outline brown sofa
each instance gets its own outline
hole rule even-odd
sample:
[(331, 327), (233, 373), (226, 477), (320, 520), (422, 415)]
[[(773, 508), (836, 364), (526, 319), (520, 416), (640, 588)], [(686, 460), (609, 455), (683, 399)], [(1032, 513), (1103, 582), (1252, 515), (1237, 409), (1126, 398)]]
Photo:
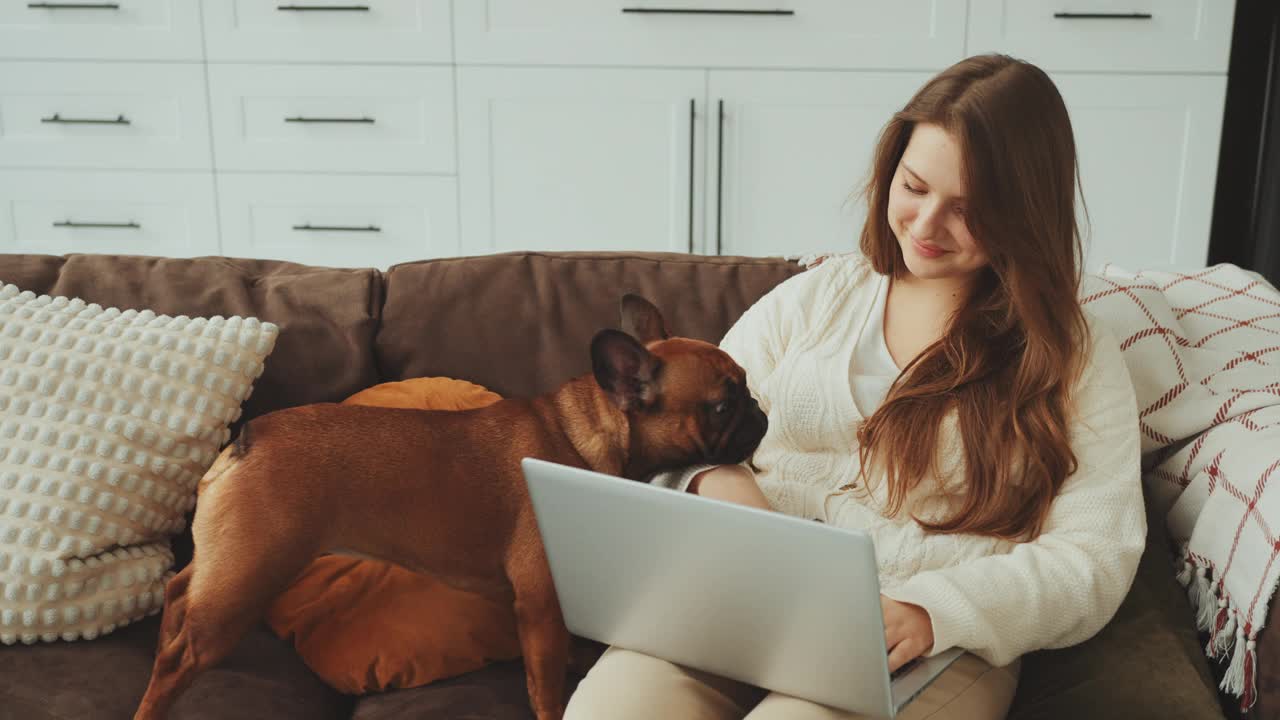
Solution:
[[(623, 291), (637, 291), (658, 303), (676, 333), (715, 341), (756, 298), (801, 268), (785, 260), (657, 254), (521, 253), (405, 264), (387, 271), (330, 269), (279, 262), (219, 258), (171, 259), (118, 256), (0, 255), (0, 280), (37, 293), (80, 297), (107, 307), (148, 308), (168, 315), (251, 315), (279, 324), (282, 333), (240, 421), (278, 408), (320, 401), (336, 401), (375, 383), (424, 376), (446, 376), (472, 380), (506, 396), (546, 392), (567, 377), (589, 371), (587, 344), (596, 329), (617, 324), (617, 300)], [(1115, 619), (1093, 639), (1069, 649), (1039, 652), (1026, 657), (1011, 719), (1024, 720), (1055, 718), (1222, 718), (1214, 680), (1194, 627), (1185, 594), (1173, 578), (1164, 522), (1151, 518), (1148, 547), (1134, 585)], [(190, 720), (224, 718), (391, 719), (530, 718), (520, 662), (506, 663), (428, 686), (358, 698), (340, 695), (320, 682), (291, 649), (262, 626), (219, 668), (202, 676), (180, 702), (172, 717)], [(158, 623), (155, 616), (93, 641), (0, 647), (0, 720), (53, 720), (130, 718), (148, 680)], [(1260, 676), (1257, 717), (1273, 709), (1267, 693), (1276, 678)], [(190, 557), (190, 536), (174, 540), (180, 564)], [(1268, 673), (1270, 645), (1260, 643), (1260, 670)]]

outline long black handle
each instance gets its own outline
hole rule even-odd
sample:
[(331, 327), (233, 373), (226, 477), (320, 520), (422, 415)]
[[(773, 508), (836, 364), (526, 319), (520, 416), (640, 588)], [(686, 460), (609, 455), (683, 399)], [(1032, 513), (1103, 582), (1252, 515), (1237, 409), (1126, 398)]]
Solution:
[(41, 123), (68, 124), (90, 124), (113, 125), (130, 125), (131, 121), (121, 114), (115, 118), (105, 119), (83, 118), (62, 118), (59, 113), (55, 113), (49, 117), (41, 118)]
[(297, 116), (293, 117), (286, 117), (284, 122), (299, 123), (338, 123), (361, 124), (374, 124), (376, 119), (369, 117), (350, 118), (336, 117), (314, 117)]
[(370, 6), (363, 5), (330, 6), (320, 5), (277, 5), (277, 11), (295, 11), (299, 12), (320, 11), (328, 11), (367, 12), (371, 10)]
[(1148, 20), (1153, 18), (1153, 14), (1136, 12), (1128, 13), (1086, 13), (1064, 12), (1054, 12), (1054, 18), (1061, 19), (1110, 19), (1133, 20)]
[(330, 231), (353, 232), (382, 232), (381, 228), (373, 225), (361, 226), (336, 226), (314, 225), (308, 223), (301, 225), (295, 225), (291, 228), (296, 231), (314, 231), (325, 232)]
[(135, 221), (131, 221), (123, 223), (91, 222), (79, 222), (68, 219), (64, 221), (58, 221), (51, 224), (55, 227), (78, 228), (99, 228), (122, 229), (140, 229), (140, 225)]
[(722, 208), (723, 186), (724, 124), (724, 99), (718, 99), (717, 160), (717, 187), (716, 210), (716, 256), (722, 255)]
[(691, 99), (689, 106), (689, 130), (690, 134), (688, 166), (688, 222), (687, 241), (688, 251), (691, 255), (694, 250), (694, 177), (696, 130), (696, 99)]
[(697, 14), (720, 15), (745, 15), (768, 16), (793, 16), (797, 13), (793, 10), (775, 9), (769, 10), (692, 8), (663, 8), (623, 7), (622, 13), (651, 14)]
[(33, 9), (46, 9), (50, 10), (73, 9), (100, 10), (119, 10), (121, 6), (117, 3), (60, 3), (38, 2), (29, 2), (26, 7)]

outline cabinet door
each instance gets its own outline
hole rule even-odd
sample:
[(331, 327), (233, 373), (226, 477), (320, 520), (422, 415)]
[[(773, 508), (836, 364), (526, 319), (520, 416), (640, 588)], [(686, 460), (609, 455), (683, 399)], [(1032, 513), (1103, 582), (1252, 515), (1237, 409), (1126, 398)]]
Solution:
[(1207, 257), (1226, 83), (1225, 76), (1187, 76), (1063, 75), (1054, 78), (1070, 111), (1077, 146), (1082, 190), (1090, 222), (1081, 226), (1086, 236), (1086, 268), (1093, 270), (1108, 262), (1130, 269), (1191, 269), (1204, 267)]
[(869, 172), (874, 145), (882, 127), (930, 76), (926, 73), (866, 73), (844, 72), (713, 71), (710, 78), (709, 149), (708, 155), (707, 252), (729, 255), (788, 255), (822, 251), (848, 251), (855, 248), (867, 211), (860, 192)]
[(457, 61), (462, 64), (576, 64), (659, 66), (941, 69), (964, 56), (966, 3), (953, 0), (895, 0), (891, 2), (852, 2), (848, 0), (537, 0), (466, 0), (454, 3)]
[(701, 193), (701, 134), (691, 112), (704, 113), (705, 77), (704, 71), (541, 68), (467, 68), (458, 68), (460, 214), (464, 252), (479, 253), (520, 250), (629, 250), (688, 251), (699, 243), (695, 190)]

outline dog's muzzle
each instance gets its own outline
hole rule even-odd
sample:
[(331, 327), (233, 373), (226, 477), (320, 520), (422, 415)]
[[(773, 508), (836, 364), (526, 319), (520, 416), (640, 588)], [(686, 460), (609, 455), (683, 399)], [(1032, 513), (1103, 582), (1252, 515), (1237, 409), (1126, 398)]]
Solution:
[(753, 397), (749, 406), (742, 413), (738, 421), (729, 430), (730, 435), (726, 442), (722, 443), (723, 450), (720, 457), (712, 458), (707, 461), (719, 464), (734, 464), (742, 462), (751, 456), (767, 432), (768, 419)]

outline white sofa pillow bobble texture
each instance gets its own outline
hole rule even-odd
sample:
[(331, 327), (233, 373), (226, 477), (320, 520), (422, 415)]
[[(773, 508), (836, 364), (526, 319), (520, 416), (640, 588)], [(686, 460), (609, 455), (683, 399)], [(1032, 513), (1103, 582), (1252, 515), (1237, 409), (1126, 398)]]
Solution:
[(90, 639), (160, 610), (173, 561), (168, 539), (185, 527), (185, 515), (194, 505), (196, 484), (216, 456), (275, 343), (279, 328), (252, 318), (174, 318), (145, 311), (106, 309), (74, 298), (38, 296), (6, 284), (0, 290), (0, 643)]

